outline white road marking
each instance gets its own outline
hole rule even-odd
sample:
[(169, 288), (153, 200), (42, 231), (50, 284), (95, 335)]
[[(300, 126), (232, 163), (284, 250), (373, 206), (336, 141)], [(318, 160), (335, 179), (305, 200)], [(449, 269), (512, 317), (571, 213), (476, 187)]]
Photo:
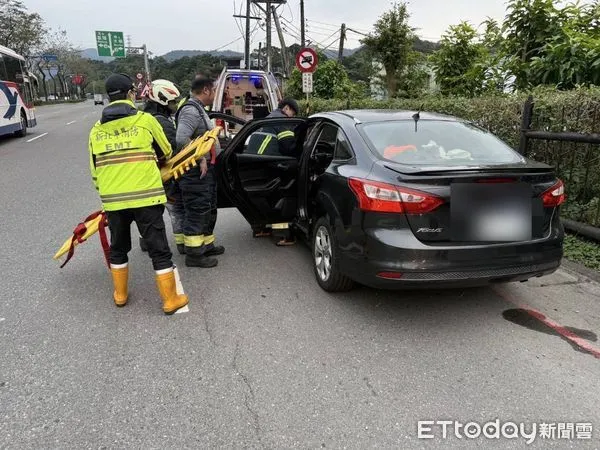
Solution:
[(186, 307), (181, 308), (174, 313), (176, 314), (188, 313), (190, 311), (188, 305), (184, 306)]
[(4, 318), (0, 318), (0, 322), (4, 321), (6, 319)]
[(42, 137), (43, 137), (49, 133), (47, 132), (46, 132), (27, 141), (28, 143), (36, 140)]
[(66, 124), (66, 125), (70, 125), (78, 121), (75, 120), (73, 121), (72, 121)]

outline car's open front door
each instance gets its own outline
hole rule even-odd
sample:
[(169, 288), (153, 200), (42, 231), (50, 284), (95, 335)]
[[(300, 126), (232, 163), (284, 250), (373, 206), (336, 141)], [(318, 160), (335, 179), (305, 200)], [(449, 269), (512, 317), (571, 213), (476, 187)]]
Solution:
[(297, 140), (291, 155), (286, 151), (282, 154), (278, 135), (283, 130), (291, 130), (300, 129), (305, 122), (303, 118), (276, 118), (258, 120), (247, 123), (234, 138), (220, 156), (217, 166), (219, 185), (219, 207), (235, 206), (253, 227), (260, 227), (280, 223), (292, 222), (296, 216), (298, 201), (298, 173), (299, 161), (302, 145)]

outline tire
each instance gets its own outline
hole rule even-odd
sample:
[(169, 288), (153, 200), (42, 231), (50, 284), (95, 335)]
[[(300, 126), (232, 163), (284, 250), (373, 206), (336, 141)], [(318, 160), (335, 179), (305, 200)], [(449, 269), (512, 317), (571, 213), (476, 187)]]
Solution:
[(326, 217), (322, 217), (316, 223), (312, 235), (312, 245), (313, 265), (316, 278), (319, 285), (322, 289), (328, 292), (345, 292), (351, 290), (354, 286), (354, 281), (339, 272), (339, 263), (337, 257), (337, 245), (335, 241), (335, 236), (329, 221)]
[(21, 120), (21, 130), (20, 130), (14, 133), (18, 137), (25, 137), (27, 134), (27, 119), (24, 113), (22, 111), (20, 116)]

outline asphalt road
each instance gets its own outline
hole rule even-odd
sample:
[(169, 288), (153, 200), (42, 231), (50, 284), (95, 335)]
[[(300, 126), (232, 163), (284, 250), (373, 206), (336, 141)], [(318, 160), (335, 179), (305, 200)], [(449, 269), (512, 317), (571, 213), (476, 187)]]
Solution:
[[(228, 248), (217, 269), (193, 270), (180, 265), (182, 281), (191, 299), (189, 312), (168, 317), (163, 315), (149, 259), (135, 244), (131, 254), (131, 301), (125, 309), (116, 309), (111, 300), (111, 279), (104, 264), (97, 236), (79, 248), (73, 260), (62, 271), (52, 257), (80, 220), (100, 206), (88, 174), (87, 136), (102, 107), (88, 103), (39, 108), (38, 125), (25, 139), (0, 139), (1, 241), (4, 245), (0, 262), (0, 448), (416, 448), (549, 448), (600, 448), (600, 361), (534, 320), (510, 311), (520, 307), (536, 309), (564, 327), (569, 327), (597, 349), (600, 326), (600, 284), (566, 271), (528, 283), (475, 290), (395, 293), (362, 288), (339, 296), (320, 291), (311, 269), (311, 255), (306, 247), (277, 248), (270, 240), (252, 239), (249, 226), (235, 210), (220, 211), (217, 238)], [(418, 439), (417, 424), (421, 419), (484, 423), (497, 420), (530, 426), (535, 423), (592, 423), (593, 440), (537, 439), (529, 447), (523, 439), (458, 439), (452, 431), (445, 440), (439, 427), (434, 429), (435, 439)]]

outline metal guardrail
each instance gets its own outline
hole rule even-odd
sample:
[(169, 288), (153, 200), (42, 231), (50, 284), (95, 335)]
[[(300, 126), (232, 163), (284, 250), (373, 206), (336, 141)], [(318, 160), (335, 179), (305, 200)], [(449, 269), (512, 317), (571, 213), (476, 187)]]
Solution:
[[(567, 202), (562, 207), (563, 222), (566, 229), (600, 242), (600, 133), (594, 132), (600, 129), (600, 105), (588, 105), (584, 112), (582, 105), (573, 105), (576, 113), (567, 117), (564, 106), (561, 112), (553, 111), (545, 118), (542, 111), (536, 115), (534, 98), (530, 96), (524, 104), (520, 134), (519, 152), (524, 155), (553, 166), (561, 179), (566, 183)], [(587, 118), (586, 127), (595, 129), (591, 133), (572, 132), (568, 128), (579, 129), (583, 116)], [(531, 128), (536, 118), (539, 124), (544, 126), (547, 130), (536, 130)], [(550, 131), (550, 129), (561, 129), (564, 131)]]

